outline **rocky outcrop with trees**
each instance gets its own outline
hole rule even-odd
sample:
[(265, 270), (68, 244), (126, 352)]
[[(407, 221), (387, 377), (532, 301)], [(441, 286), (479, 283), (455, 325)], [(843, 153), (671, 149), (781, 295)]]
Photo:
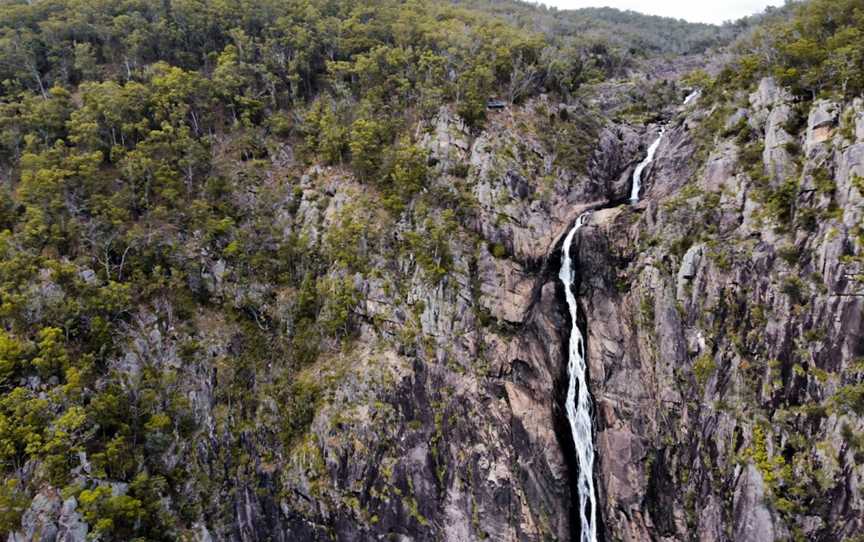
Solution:
[[(860, 69), (860, 0), (814, 0), (721, 28), (605, 11), (561, 13), (519, 3), (253, 1), (239, 4), (173, 0), (155, 3), (37, 1), (0, 6), (0, 528), (10, 542), (111, 540), (578, 540), (576, 461), (565, 406), (570, 318), (559, 273), (563, 238), (579, 215), (590, 213), (571, 249), (594, 408), (595, 477), (602, 540), (857, 541), (864, 530), (864, 270), (864, 73)], [(629, 201), (633, 171), (664, 128), (636, 204)]]

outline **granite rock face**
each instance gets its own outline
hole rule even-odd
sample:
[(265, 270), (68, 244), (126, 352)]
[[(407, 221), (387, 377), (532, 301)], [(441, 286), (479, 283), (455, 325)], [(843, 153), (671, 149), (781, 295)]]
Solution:
[[(341, 168), (310, 167), (297, 185), (277, 192), (277, 230), (327, 249), (333, 232), (361, 217), (369, 227), (351, 248), (368, 260), (365, 272), (333, 268), (318, 288), (348, 289), (358, 296), (349, 318), (353, 333), (350, 345), (321, 344), (321, 355), (287, 384), (275, 366), (255, 368), (255, 421), (235, 440), (223, 431), (233, 412), (216, 401), (244, 346), (233, 341), (235, 323), (214, 312), (196, 313), (196, 362), (184, 360), (187, 337), (170, 304), (141, 308), (124, 329), (122, 353), (110, 362), (134, 388), (153, 366), (172, 370), (172, 388), (193, 410), (197, 438), (173, 440), (156, 459), (166, 469), (189, 464), (188, 494), (219, 496), (198, 502), (182, 532), (185, 541), (363, 540), (534, 541), (579, 539), (573, 486), (575, 462), (563, 407), (570, 323), (558, 274), (562, 238), (582, 211), (593, 211), (572, 247), (596, 414), (597, 483), (604, 540), (732, 542), (798, 538), (828, 541), (850, 539), (864, 530), (862, 420), (854, 403), (864, 352), (864, 296), (858, 232), (864, 212), (864, 103), (815, 102), (800, 133), (786, 132), (794, 106), (788, 94), (767, 78), (744, 106), (729, 111), (728, 128), (746, 121), (764, 146), (762, 163), (768, 182), (759, 185), (741, 166), (734, 136), (698, 141), (698, 128), (713, 106), (697, 101), (685, 108), (670, 104), (665, 135), (644, 177), (643, 199), (627, 205), (631, 174), (658, 130), (599, 118), (578, 127), (594, 139), (574, 158), (552, 143), (547, 132), (565, 133), (591, 111), (538, 99), (491, 114), (483, 131), (473, 132), (448, 107), (417, 130), (419, 144), (429, 152), (429, 190), (459, 203), (459, 220), (428, 209), (421, 227), (418, 209), (389, 224), (363, 203), (366, 189)], [(289, 319), (298, 292), (274, 292), (266, 280), (225, 260), (189, 249), (189, 257), (201, 260), (200, 291), (255, 311), (257, 326), (279, 321), (289, 332), (300, 324)], [(32, 500), (18, 531), (8, 540), (84, 541), (91, 531), (74, 499), (63, 500), (57, 488), (46, 488)], [(448, 224), (442, 274), (396, 245), (417, 229), (428, 238), (436, 224)], [(287, 423), (279, 389), (290, 385), (314, 390), (316, 399), (293, 408), (309, 418), (288, 446), (278, 435)], [(765, 202), (789, 179), (796, 181), (786, 214)], [(58, 300), (48, 277), (29, 308), (41, 312)], [(93, 481), (85, 468), (76, 483)]]
[[(861, 374), (855, 365), (864, 353), (861, 286), (855, 257), (860, 251), (854, 227), (861, 223), (859, 139), (850, 140), (833, 128), (841, 117), (857, 119), (861, 106), (816, 102), (810, 110), (806, 130), (796, 137), (782, 129), (787, 97), (768, 79), (751, 98), (750, 123), (765, 141), (764, 168), (771, 175), (791, 175), (796, 187), (793, 216), (774, 214), (763, 205), (765, 190), (735, 166), (735, 145), (715, 140), (710, 158), (695, 173), (680, 167), (680, 175), (689, 178), (684, 187), (668, 190), (659, 185), (674, 182), (676, 165), (657, 163), (655, 170), (671, 169), (664, 177), (656, 176), (647, 201), (585, 228), (579, 248), (580, 296), (586, 315), (591, 386), (597, 403), (597, 446), (607, 540), (772, 540), (801, 535), (810, 540), (843, 540), (864, 529), (864, 507), (857, 484), (864, 472), (857, 437), (864, 429), (864, 421), (835, 394), (853, 391)], [(687, 119), (678, 119), (669, 139), (686, 138)], [(787, 157), (789, 145), (776, 153), (781, 141), (795, 141), (803, 155)], [(819, 189), (807, 187), (814, 175), (823, 175)], [(658, 162), (669, 152), (660, 147)]]

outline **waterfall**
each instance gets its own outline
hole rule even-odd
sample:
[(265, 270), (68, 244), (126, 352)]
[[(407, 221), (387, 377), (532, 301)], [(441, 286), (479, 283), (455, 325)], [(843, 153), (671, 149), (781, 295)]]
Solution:
[(577, 484), (579, 496), (579, 508), (581, 523), (581, 542), (596, 542), (596, 528), (597, 506), (593, 475), (594, 455), (591, 398), (588, 391), (586, 371), (585, 344), (583, 335), (577, 324), (578, 307), (573, 289), (574, 271), (570, 251), (573, 238), (588, 219), (589, 213), (581, 214), (563, 242), (562, 261), (558, 277), (564, 283), (566, 299), (572, 323), (569, 341), (568, 362), (569, 381), (566, 402), (566, 409), (577, 457), (579, 469)]
[(663, 127), (655, 141), (649, 146), (645, 159), (637, 165), (633, 175), (633, 180), (630, 201), (633, 203), (638, 202), (641, 188), (641, 180), (644, 169), (653, 161), (655, 153), (660, 143), (666, 127)]
[[(572, 242), (577, 233), (588, 220), (591, 212), (586, 212), (579, 216), (563, 242), (561, 266), (559, 272), (559, 278), (563, 284), (571, 321), (571, 327), (568, 351), (568, 386), (565, 406), (577, 458), (579, 471), (577, 482), (581, 531), (580, 542), (597, 542), (597, 501), (593, 475), (595, 451), (593, 441), (592, 400), (588, 390), (587, 379), (587, 365), (585, 355), (585, 339), (578, 325), (578, 307), (573, 287), (575, 273), (570, 253)], [(641, 187), (642, 173), (653, 160), (665, 131), (664, 125), (658, 136), (649, 147), (645, 158), (637, 166), (634, 172), (630, 202), (638, 202)], [(696, 89), (684, 99), (684, 106), (697, 97), (701, 89)]]
[(702, 89), (696, 88), (691, 93), (687, 95), (683, 102), (683, 106), (688, 104), (697, 97), (698, 97)]
[[(634, 172), (630, 199), (631, 203), (635, 203), (639, 201), (639, 197), (641, 186), (642, 175), (645, 169), (653, 160), (657, 149), (661, 141), (665, 131), (665, 126), (662, 127), (658, 136), (649, 147), (646, 156), (643, 161), (638, 164)], [(697, 88), (685, 97), (682, 105), (686, 105), (699, 96), (701, 89)]]

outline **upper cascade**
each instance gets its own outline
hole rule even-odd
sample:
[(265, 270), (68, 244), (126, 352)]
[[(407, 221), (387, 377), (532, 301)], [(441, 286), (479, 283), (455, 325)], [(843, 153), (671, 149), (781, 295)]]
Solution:
[(641, 186), (642, 174), (646, 167), (653, 161), (656, 151), (659, 146), (665, 131), (665, 127), (662, 127), (658, 136), (649, 147), (645, 158), (637, 166), (633, 175), (633, 181), (630, 199), (631, 203), (635, 203), (639, 201)]
[(684, 100), (682, 105), (687, 105), (692, 101), (696, 99), (701, 93), (701, 88), (696, 88), (690, 93), (686, 96)]
[[(658, 137), (652, 142), (647, 151), (646, 157), (639, 163), (634, 171), (633, 180), (630, 199), (631, 203), (635, 203), (639, 201), (639, 197), (641, 189), (642, 174), (647, 166), (652, 162), (665, 132), (665, 125), (660, 130)], [(694, 100), (697, 99), (701, 92), (701, 88), (696, 88), (685, 97), (682, 105), (687, 105)]]

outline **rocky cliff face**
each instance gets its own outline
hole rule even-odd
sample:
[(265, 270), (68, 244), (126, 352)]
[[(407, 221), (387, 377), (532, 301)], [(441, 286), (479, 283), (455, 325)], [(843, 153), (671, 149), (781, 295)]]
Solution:
[[(851, 256), (861, 252), (856, 237), (863, 213), (860, 178), (864, 173), (861, 102), (844, 106), (826, 101), (814, 102), (799, 133), (789, 133), (794, 104), (769, 79), (735, 111), (696, 105), (675, 118), (654, 164), (646, 199), (632, 208), (615, 208), (596, 213), (583, 233), (578, 255), (582, 277), (580, 296), (586, 314), (591, 384), (597, 404), (597, 444), (608, 540), (627, 540), (851, 540), (861, 532), (864, 507), (860, 491), (862, 465), (860, 404), (849, 398), (860, 391), (860, 357), (864, 352), (860, 272)], [(710, 114), (727, 126), (702, 165), (687, 159), (695, 152), (694, 125)], [(747, 147), (765, 146), (755, 163), (746, 164)], [(731, 140), (734, 124), (739, 123), (737, 143)], [(745, 129), (752, 141), (743, 145)]]
[[(279, 367), (257, 367), (253, 378), (258, 399), (238, 448), (224, 434), (225, 420), (237, 415), (219, 394), (220, 376), (235, 369), (223, 362), (237, 352), (230, 321), (202, 312), (201, 356), (192, 364), (179, 362), (185, 337), (169, 306), (143, 310), (127, 330), (125, 354), (115, 364), (135, 380), (147, 366), (176, 367), (175, 389), (189, 401), (200, 429), (194, 441), (176, 441), (164, 454), (164, 462), (189, 464), (188, 496), (200, 495), (185, 533), (193, 540), (571, 540), (578, 531), (570, 483), (575, 465), (563, 410), (568, 318), (557, 276), (561, 238), (582, 211), (596, 209), (574, 245), (596, 415), (597, 478), (605, 540), (757, 541), (784, 538), (844, 540), (863, 530), (864, 424), (856, 402), (864, 352), (860, 271), (855, 265), (864, 173), (864, 106), (817, 102), (794, 128), (795, 104), (768, 80), (735, 107), (699, 103), (670, 110), (666, 135), (645, 177), (642, 202), (626, 206), (630, 174), (657, 130), (613, 123), (597, 113), (538, 100), (492, 115), (483, 133), (471, 133), (447, 107), (417, 133), (433, 167), (431, 191), (458, 202), (465, 211), (456, 219), (436, 209), (412, 208), (399, 223), (384, 223), (366, 203), (373, 195), (339, 169), (312, 168), (295, 187), (274, 181), (280, 229), (321, 246), (333, 245), (329, 232), (360, 222), (366, 226), (349, 247), (367, 262), (362, 273), (332, 269), (327, 287), (354, 293), (350, 319), (357, 331), (348, 347), (329, 349), (292, 384), (309, 388), (308, 423), (287, 448), (274, 435), (292, 421), (281, 411)], [(47, 487), (25, 513), (23, 529), (9, 540), (83, 540), (87, 529), (72, 500)], [(206, 263), (201, 286), (212, 295), (238, 300), (261, 298), (269, 287), (216, 259), (198, 255)], [(401, 253), (399, 242), (418, 229), (430, 258)], [(287, 291), (264, 309), (277, 322), (297, 296)], [(573, 153), (562, 152), (561, 138), (573, 140)]]
[[(378, 280), (361, 279), (363, 328), (360, 342), (376, 346), (342, 356), (350, 374), (340, 376), (333, 392), (335, 401), (317, 413), (307, 444), (319, 455), (317, 473), (302, 464), (284, 474), (283, 481), (293, 492), (282, 508), (304, 513), (285, 527), (289, 537), (374, 539), (386, 533), (408, 540), (567, 540), (574, 534), (570, 480), (572, 442), (567, 442), (562, 404), (566, 362), (563, 347), (569, 327), (557, 277), (559, 239), (582, 208), (626, 197), (626, 170), (639, 155), (638, 137), (631, 129), (587, 124), (582, 127), (599, 135), (600, 147), (578, 168), (564, 166), (535, 127), (539, 117), (547, 128), (577, 124), (575, 117), (584, 113), (540, 101), (492, 117), (486, 131), (473, 135), (445, 108), (421, 136), (435, 170), (435, 189), (457, 193), (472, 210), (460, 229), (449, 232), (450, 272), (436, 283), (415, 261), (399, 261), (399, 276), (385, 274)], [(334, 184), (336, 202), (347, 183)], [(377, 366), (385, 375), (376, 381), (371, 376)], [(377, 255), (382, 270), (392, 264)], [(417, 336), (406, 340), (406, 329)]]

